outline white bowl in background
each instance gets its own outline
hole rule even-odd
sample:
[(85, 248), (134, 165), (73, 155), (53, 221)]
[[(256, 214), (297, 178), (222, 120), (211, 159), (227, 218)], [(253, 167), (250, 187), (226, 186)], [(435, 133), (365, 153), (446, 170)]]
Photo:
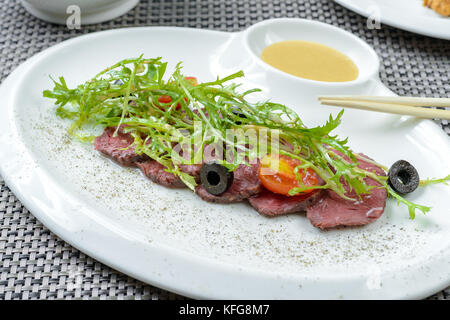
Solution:
[(57, 0), (21, 0), (22, 4), (29, 13), (40, 19), (53, 23), (62, 24), (66, 24), (67, 18), (72, 14), (67, 12), (68, 7), (74, 5), (80, 7), (81, 19), (81, 24), (95, 24), (113, 19), (124, 14), (136, 6), (139, 0)]

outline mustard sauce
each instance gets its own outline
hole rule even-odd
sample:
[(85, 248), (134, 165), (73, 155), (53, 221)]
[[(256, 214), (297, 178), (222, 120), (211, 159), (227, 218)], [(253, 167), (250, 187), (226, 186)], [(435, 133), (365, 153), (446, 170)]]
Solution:
[(313, 80), (331, 82), (342, 82), (354, 80), (358, 77), (359, 70), (355, 64), (349, 57), (337, 50), (325, 45), (314, 42), (298, 40), (290, 40), (275, 43), (266, 47), (262, 52), (261, 57), (263, 61), (280, 70), (298, 77)]

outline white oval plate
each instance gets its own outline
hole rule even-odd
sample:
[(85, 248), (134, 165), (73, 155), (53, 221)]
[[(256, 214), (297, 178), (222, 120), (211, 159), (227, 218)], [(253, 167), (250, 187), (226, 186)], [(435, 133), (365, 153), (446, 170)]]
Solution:
[[(73, 87), (120, 59), (144, 54), (148, 57), (162, 56), (172, 67), (179, 61), (184, 61), (185, 73), (206, 81), (243, 69), (246, 73), (244, 87), (256, 86), (264, 89), (262, 96), (290, 105), (301, 115), (307, 125), (323, 123), (331, 112), (335, 115), (340, 109), (320, 106), (316, 101), (316, 94), (354, 93), (387, 95), (392, 93), (377, 79), (378, 59), (369, 46), (349, 33), (322, 23), (297, 19), (268, 20), (239, 33), (230, 33), (182, 28), (154, 27), (122, 29), (90, 34), (66, 41), (36, 55), (17, 68), (0, 87), (2, 115), (0, 119), (0, 172), (11, 189), (29, 210), (47, 227), (72, 245), (102, 262), (135, 278), (162, 288), (195, 298), (330, 299), (422, 298), (450, 285), (450, 241), (449, 186), (438, 185), (419, 190), (407, 198), (434, 207), (426, 217), (418, 212), (416, 220), (410, 222), (406, 208), (389, 201), (384, 215), (377, 221), (364, 227), (321, 231), (313, 227), (302, 214), (269, 219), (261, 216), (246, 204), (219, 205), (204, 202), (188, 190), (169, 190), (152, 183), (135, 170), (120, 167), (98, 154), (92, 147), (69, 139), (65, 134), (68, 123), (55, 117), (53, 101), (42, 98), (42, 90), (53, 87), (48, 75), (65, 76), (68, 84)], [(423, 177), (435, 177), (450, 173), (450, 145), (448, 137), (431, 121), (347, 109), (337, 133), (348, 137), (352, 147), (388, 165), (401, 158), (413, 162)], [(256, 56), (265, 45), (287, 38), (314, 39), (339, 49), (353, 58), (362, 72), (357, 80), (342, 84), (326, 84), (292, 77), (266, 65)]]
[(382, 23), (398, 28), (412, 32), (432, 37), (450, 40), (450, 17), (445, 17), (440, 15), (430, 8), (423, 6), (423, 0), (334, 0), (348, 9), (366, 17), (379, 17)]

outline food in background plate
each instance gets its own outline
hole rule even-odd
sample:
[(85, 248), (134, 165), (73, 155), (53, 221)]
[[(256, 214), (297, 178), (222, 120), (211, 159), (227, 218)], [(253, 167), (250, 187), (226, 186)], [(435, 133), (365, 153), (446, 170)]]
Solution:
[(423, 2), (425, 7), (426, 6), (432, 9), (441, 15), (448, 17), (450, 16), (450, 0), (424, 0)]
[[(402, 189), (401, 185), (418, 178), (407, 161), (397, 165), (386, 175), (387, 168), (364, 155), (355, 153), (348, 147), (347, 140), (330, 133), (341, 123), (342, 111), (335, 117), (331, 116), (323, 126), (308, 128), (294, 111), (283, 105), (267, 101), (252, 103), (245, 98), (260, 89), (238, 92), (239, 85), (229, 81), (244, 75), (242, 71), (210, 82), (198, 83), (196, 78), (182, 76), (180, 63), (168, 80), (163, 80), (167, 65), (160, 58), (150, 59), (139, 57), (121, 61), (99, 73), (93, 78), (73, 89), (68, 87), (63, 76), (54, 82), (54, 88), (43, 92), (45, 97), (56, 99), (56, 115), (73, 121), (68, 133), (83, 141), (94, 141), (95, 149), (122, 165), (140, 168), (144, 175), (156, 183), (169, 188), (191, 188), (202, 200), (218, 203), (231, 203), (247, 201), (260, 213), (268, 217), (304, 211), (313, 225), (322, 229), (340, 226), (364, 225), (378, 219), (385, 209), (386, 197), (390, 196), (408, 206), (410, 217), (414, 218), (416, 209), (426, 213), (431, 208), (410, 202), (401, 195), (414, 190), (412, 186)], [(420, 181), (422, 185), (450, 181), (450, 175), (443, 179)], [(105, 129), (99, 137), (90, 134), (97, 125)]]
[(342, 82), (355, 80), (358, 76), (359, 71), (356, 65), (349, 57), (337, 50), (325, 45), (315, 42), (299, 40), (291, 40), (278, 42), (268, 46), (262, 51), (261, 56), (262, 60), (274, 67), (280, 70), (298, 77), (317, 81), (336, 82)]

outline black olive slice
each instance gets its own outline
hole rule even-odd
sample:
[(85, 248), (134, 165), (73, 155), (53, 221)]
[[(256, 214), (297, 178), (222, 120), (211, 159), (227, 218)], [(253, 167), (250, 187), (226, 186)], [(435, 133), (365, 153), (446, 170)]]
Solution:
[[(118, 79), (119, 80), (116, 80), (112, 83), (115, 85), (122, 86), (124, 84), (122, 80)], [(120, 98), (124, 96), (125, 95), (119, 95), (121, 96), (117, 96), (116, 98)]]
[[(237, 107), (235, 108), (233, 108), (232, 113), (240, 118), (245, 119), (246, 119), (246, 116), (242, 113), (241, 113)], [(235, 120), (236, 125), (241, 125), (242, 123), (242, 122), (237, 120), (236, 122)]]
[(388, 182), (391, 187), (397, 192), (403, 194), (410, 193), (414, 191), (418, 187), (420, 180), (419, 175), (416, 169), (408, 162), (404, 160), (399, 160), (394, 163), (391, 167), (388, 173)]
[[(115, 85), (121, 86), (125, 84), (124, 83), (122, 80), (118, 79), (119, 80), (116, 80), (112, 83)], [(120, 95), (115, 98), (118, 98), (125, 97), (123, 96), (125, 95)], [(135, 102), (131, 101), (128, 103), (131, 104)], [(131, 96), (134, 96), (132, 93)]]
[(230, 172), (226, 167), (214, 162), (209, 163), (205, 163), (202, 167), (200, 173), (200, 178), (202, 186), (212, 195), (219, 195), (225, 192), (231, 185), (233, 181), (234, 176), (233, 172)]

